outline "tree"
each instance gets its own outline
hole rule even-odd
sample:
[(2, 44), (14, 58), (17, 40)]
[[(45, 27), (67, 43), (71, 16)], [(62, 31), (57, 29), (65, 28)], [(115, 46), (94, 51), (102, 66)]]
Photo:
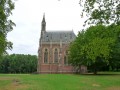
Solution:
[(85, 23), (90, 24), (103, 24), (107, 25), (105, 24), (110, 24), (111, 22), (115, 24), (120, 25), (120, 0), (80, 0), (80, 6), (81, 6), (83, 7), (82, 14), (81, 13), (82, 17), (84, 15), (88, 16), (88, 18), (85, 22)]
[[(84, 65), (90, 66), (93, 70), (95, 75), (97, 73), (97, 69), (100, 69), (98, 68), (103, 67), (103, 65), (107, 65), (111, 63), (110, 58), (112, 58), (112, 54), (110, 53), (116, 52), (111, 50), (115, 49), (112, 47), (115, 47), (117, 41), (118, 35), (120, 32), (120, 26), (113, 25), (109, 26), (98, 25), (96, 26), (92, 26), (85, 31), (83, 33), (83, 31), (79, 33), (77, 38), (76, 39), (70, 46), (70, 54), (69, 52), (70, 63), (75, 66)], [(112, 60), (112, 62), (116, 62), (116, 60)], [(119, 60), (120, 62), (120, 59)]]
[(12, 0), (0, 0), (0, 56), (4, 54), (5, 54), (7, 49), (12, 49), (12, 43), (8, 41), (6, 37), (7, 37), (7, 33), (11, 31), (12, 29), (13, 31), (13, 26), (14, 26), (16, 25), (12, 22), (13, 21), (9, 19), (9, 16), (13, 13), (11, 12), (14, 8), (14, 2), (13, 4)]
[[(72, 64), (75, 66), (82, 65), (80, 64), (86, 65), (91, 67), (89, 68), (94, 68), (94, 72), (95, 74), (97, 73), (97, 69), (104, 65), (109, 65), (115, 67), (119, 66), (120, 61), (119, 56), (120, 52), (117, 50), (120, 50), (119, 47), (120, 40), (118, 40), (118, 39), (120, 32), (120, 0), (80, 0), (80, 6), (82, 6), (83, 7), (81, 15), (82, 16), (86, 15), (89, 18), (85, 21), (85, 25), (88, 24), (90, 24), (91, 28), (90, 26), (83, 34), (83, 31), (79, 33), (79, 34), (75, 41), (71, 44), (70, 49), (70, 56), (69, 54), (71, 64)], [(97, 26), (92, 26), (92, 25), (96, 25)]]
[(3, 58), (0, 58), (0, 73), (32, 73), (37, 71), (37, 56), (35, 55), (31, 55), (17, 54), (14, 54), (10, 55), (5, 55), (1, 57)]

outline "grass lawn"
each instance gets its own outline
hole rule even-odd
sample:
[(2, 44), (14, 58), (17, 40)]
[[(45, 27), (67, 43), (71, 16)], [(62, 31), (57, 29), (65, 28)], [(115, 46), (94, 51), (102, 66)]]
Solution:
[(108, 74), (108, 73), (96, 75), (81, 75), (65, 74), (40, 74), (42, 75), (36, 74), (37, 75), (31, 74), (0, 74), (0, 90), (120, 90), (120, 72), (118, 73), (112, 73)]

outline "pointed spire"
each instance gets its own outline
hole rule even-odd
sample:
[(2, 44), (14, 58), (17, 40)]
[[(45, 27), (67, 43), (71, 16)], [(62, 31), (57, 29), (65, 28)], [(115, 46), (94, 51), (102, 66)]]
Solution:
[(43, 18), (42, 22), (45, 22), (45, 13), (43, 14)]
[(46, 31), (46, 25), (45, 16), (45, 12), (43, 15), (43, 19), (41, 23), (41, 29), (42, 31)]
[(45, 17), (45, 12), (43, 15), (44, 19)]

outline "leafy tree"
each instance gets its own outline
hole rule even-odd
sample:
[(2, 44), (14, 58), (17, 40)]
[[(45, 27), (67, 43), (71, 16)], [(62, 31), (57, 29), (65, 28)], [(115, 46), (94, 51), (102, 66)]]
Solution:
[[(75, 65), (73, 66), (78, 66), (82, 64), (85, 65), (89, 66), (90, 68), (94, 68), (94, 72), (95, 74), (97, 73), (97, 69), (104, 65), (108, 65), (113, 67), (116, 68), (118, 67), (119, 69), (120, 58), (119, 60), (120, 50), (119, 46), (120, 44), (120, 38), (118, 39), (120, 32), (120, 0), (80, 0), (80, 6), (82, 6), (83, 7), (81, 15), (82, 16), (86, 15), (89, 18), (85, 21), (85, 25), (89, 23), (91, 27), (90, 27), (85, 31), (80, 32), (78, 35), (78, 36), (75, 41), (71, 44), (70, 49), (70, 56), (69, 54), (71, 64)], [(102, 26), (104, 25), (109, 25), (107, 26)], [(92, 25), (96, 25), (97, 26), (92, 26)]]
[[(93, 26), (89, 28), (85, 31), (83, 33), (83, 31), (78, 34), (78, 36), (75, 41), (71, 44), (70, 49), (69, 58), (70, 56), (70, 63), (73, 65), (78, 67), (80, 65), (85, 65), (89, 66), (93, 69), (95, 75), (97, 73), (97, 69), (100, 69), (98, 68), (105, 66), (103, 65), (107, 65), (111, 63), (110, 58), (113, 58), (112, 53), (115, 53), (115, 50), (113, 50), (117, 48), (114, 48), (118, 39), (118, 35), (120, 31), (120, 26), (113, 25), (109, 26), (97, 25), (98, 26)], [(119, 61), (120, 63), (120, 59), (118, 58), (118, 61), (117, 60), (112, 61), (113, 62), (115, 63), (117, 61), (117, 63)]]
[(13, 21), (9, 19), (9, 16), (13, 13), (11, 12), (14, 8), (14, 2), (13, 4), (12, 0), (0, 0), (0, 56), (4, 54), (4, 52), (5, 54), (7, 49), (12, 49), (12, 43), (8, 41), (6, 37), (7, 37), (7, 33), (11, 31), (12, 29), (13, 31), (13, 26), (14, 26), (16, 25), (12, 22)]
[(81, 6), (83, 7), (82, 14), (80, 15), (84, 16), (84, 15), (88, 16), (88, 18), (85, 22), (85, 23), (92, 24), (103, 24), (107, 25), (105, 24), (110, 24), (111, 22), (118, 25), (120, 24), (120, 0), (80, 0), (80, 6)]
[(37, 56), (35, 55), (31, 55), (17, 54), (14, 54), (10, 55), (5, 55), (1, 58), (0, 59), (0, 73), (31, 73), (36, 72), (37, 68)]

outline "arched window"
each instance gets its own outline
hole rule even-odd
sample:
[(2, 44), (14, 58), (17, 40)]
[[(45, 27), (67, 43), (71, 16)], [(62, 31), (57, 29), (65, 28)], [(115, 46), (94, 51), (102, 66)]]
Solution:
[(48, 51), (49, 50), (45, 49), (44, 56), (44, 63), (48, 63)]
[(64, 60), (64, 64), (67, 65), (68, 65), (68, 51), (65, 52)]
[(58, 63), (58, 49), (55, 49), (54, 54), (54, 63)]

